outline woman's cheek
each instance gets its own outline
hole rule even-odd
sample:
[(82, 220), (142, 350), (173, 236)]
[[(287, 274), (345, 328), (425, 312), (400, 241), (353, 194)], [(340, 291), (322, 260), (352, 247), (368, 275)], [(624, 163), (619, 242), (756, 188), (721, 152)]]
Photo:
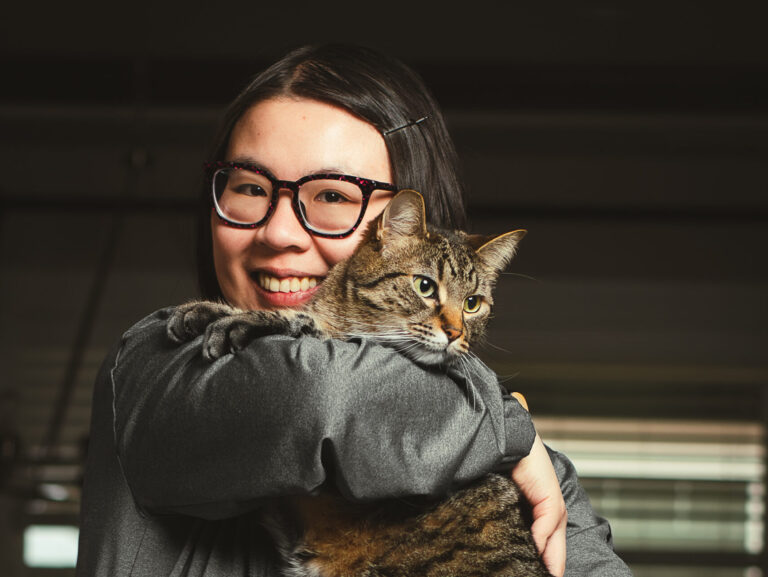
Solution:
[(212, 222), (212, 234), (214, 265), (217, 278), (223, 294), (227, 301), (233, 304), (239, 305), (246, 290), (244, 285), (246, 273), (242, 265), (242, 256), (250, 243), (248, 236), (249, 231), (223, 226), (218, 222)]
[(357, 230), (354, 234), (347, 238), (341, 239), (327, 239), (317, 238), (316, 241), (317, 246), (329, 268), (341, 261), (349, 257), (354, 251), (358, 245), (362, 237), (361, 231)]

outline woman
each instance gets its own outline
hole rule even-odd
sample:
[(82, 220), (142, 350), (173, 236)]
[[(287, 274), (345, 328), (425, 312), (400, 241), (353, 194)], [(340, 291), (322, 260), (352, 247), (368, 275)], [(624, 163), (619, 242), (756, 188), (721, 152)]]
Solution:
[[(595, 516), (568, 460), (557, 454), (550, 456), (536, 435), (526, 411), (513, 398), (500, 395), (495, 375), (480, 363), (471, 364), (471, 377), (482, 399), (482, 412), (469, 408), (458, 386), (466, 376), (424, 371), (391, 350), (365, 341), (356, 343), (267, 337), (210, 365), (202, 360), (200, 339), (177, 348), (164, 336), (168, 309), (151, 315), (129, 330), (103, 366), (95, 387), (92, 430), (84, 491), (78, 575), (276, 575), (274, 548), (254, 513), (265, 500), (281, 495), (310, 492), (330, 480), (351, 500), (438, 493), (506, 464), (534, 508), (534, 536), (552, 573), (572, 575), (630, 575), (627, 567), (612, 553), (608, 523)], [(324, 45), (296, 50), (257, 77), (229, 107), (211, 157), (270, 177), (277, 191), (271, 211), (251, 217), (246, 227), (221, 207), (213, 207), (210, 182), (203, 191), (199, 268), (202, 293), (245, 309), (297, 306), (305, 302), (333, 264), (351, 254), (366, 223), (375, 218), (398, 187), (424, 191), (429, 219), (444, 226), (463, 227), (464, 209), (455, 153), (439, 110), (419, 78), (406, 66), (363, 48)], [(325, 173), (352, 175), (372, 196), (360, 223), (341, 223), (332, 230), (311, 220), (294, 197)], [(565, 555), (566, 505), (568, 521), (568, 560)], [(209, 176), (225, 165), (215, 164)]]

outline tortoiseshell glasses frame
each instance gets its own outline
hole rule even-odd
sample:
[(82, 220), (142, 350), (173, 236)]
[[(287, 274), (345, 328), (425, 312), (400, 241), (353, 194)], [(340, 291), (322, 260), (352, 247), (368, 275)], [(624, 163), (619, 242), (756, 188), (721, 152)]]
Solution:
[(274, 212), (281, 190), (290, 190), (292, 194), (292, 208), (303, 228), (315, 236), (326, 238), (344, 238), (350, 236), (360, 226), (373, 193), (378, 190), (395, 193), (399, 189), (392, 184), (350, 175), (332, 173), (312, 174), (294, 181), (280, 180), (263, 168), (244, 162), (217, 161), (205, 164), (206, 177), (211, 191), (211, 199), (219, 218), (230, 226), (246, 229), (257, 228), (265, 224)]

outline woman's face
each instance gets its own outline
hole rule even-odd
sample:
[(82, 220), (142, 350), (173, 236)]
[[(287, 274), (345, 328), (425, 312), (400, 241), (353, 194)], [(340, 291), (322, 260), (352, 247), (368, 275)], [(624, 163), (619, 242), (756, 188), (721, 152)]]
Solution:
[[(241, 229), (227, 226), (212, 209), (211, 218), (214, 262), (217, 278), (224, 296), (230, 304), (243, 309), (266, 309), (301, 305), (305, 303), (333, 265), (351, 255), (370, 221), (382, 211), (393, 194), (383, 191), (374, 192), (361, 225), (351, 236), (340, 239), (314, 237), (302, 227), (291, 206), (292, 191), (282, 190), (275, 210), (265, 225), (255, 229)], [(258, 103), (248, 110), (237, 123), (231, 135), (226, 160), (252, 163), (268, 171), (278, 179), (294, 181), (314, 173), (340, 173), (391, 183), (389, 156), (382, 135), (371, 125), (339, 108), (314, 100), (279, 97)]]

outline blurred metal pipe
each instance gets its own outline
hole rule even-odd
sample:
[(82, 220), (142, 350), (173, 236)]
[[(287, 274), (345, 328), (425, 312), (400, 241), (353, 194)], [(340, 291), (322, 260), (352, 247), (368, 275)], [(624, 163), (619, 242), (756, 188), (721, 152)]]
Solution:
[[(106, 284), (113, 265), (115, 255), (124, 224), (124, 212), (119, 210), (120, 202), (116, 202), (112, 207), (112, 221), (98, 261), (91, 285), (75, 336), (72, 348), (54, 407), (47, 432), (42, 444), (43, 455), (52, 455), (58, 442), (62, 428), (71, 400), (76, 380), (90, 336), (94, 327)], [(139, 175), (148, 163), (146, 150), (137, 148), (130, 154), (128, 171), (122, 201), (132, 197), (137, 187)]]
[(43, 441), (43, 453), (48, 456), (52, 455), (57, 444), (71, 399), (75, 384), (77, 375), (82, 364), (82, 360), (96, 320), (98, 310), (114, 259), (115, 254), (122, 231), (124, 218), (119, 214), (113, 214), (111, 226), (101, 254), (99, 258), (86, 301), (84, 310), (81, 316), (63, 378), (59, 388), (57, 399), (53, 406), (53, 411), (47, 432)]

